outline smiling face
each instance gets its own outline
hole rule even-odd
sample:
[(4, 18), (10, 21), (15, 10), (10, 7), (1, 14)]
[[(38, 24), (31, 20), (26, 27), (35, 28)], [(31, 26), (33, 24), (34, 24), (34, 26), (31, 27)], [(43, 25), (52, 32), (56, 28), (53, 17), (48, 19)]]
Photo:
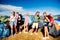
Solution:
[(41, 13), (37, 11), (35, 15), (38, 16), (39, 16), (39, 13)]
[(18, 16), (19, 13), (17, 11), (15, 15)]
[(46, 16), (47, 15), (45, 11), (43, 14), (43, 16)]
[(15, 16), (15, 12), (13, 10), (12, 15), (13, 16)]

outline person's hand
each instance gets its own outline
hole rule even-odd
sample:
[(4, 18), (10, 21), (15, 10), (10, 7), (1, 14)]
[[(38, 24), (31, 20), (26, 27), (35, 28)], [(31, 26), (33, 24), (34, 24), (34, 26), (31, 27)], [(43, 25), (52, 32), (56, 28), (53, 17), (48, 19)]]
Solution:
[(49, 23), (49, 27), (50, 26), (53, 24)]

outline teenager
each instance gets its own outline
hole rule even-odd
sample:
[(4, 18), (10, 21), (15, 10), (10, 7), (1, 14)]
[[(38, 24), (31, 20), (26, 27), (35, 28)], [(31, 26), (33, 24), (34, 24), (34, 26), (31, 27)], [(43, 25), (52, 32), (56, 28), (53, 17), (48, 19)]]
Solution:
[(17, 22), (16, 21), (15, 12), (13, 11), (11, 16), (10, 17), (10, 25), (11, 31), (11, 35), (13, 35), (13, 26), (14, 24), (15, 33), (16, 35), (17, 31), (16, 26)]
[(29, 18), (29, 14), (27, 12), (26, 17), (24, 23), (24, 31), (27, 32), (28, 32), (28, 28)]
[(44, 27), (44, 34), (45, 38), (48, 38), (49, 37), (48, 26), (50, 21), (47, 16), (46, 12), (43, 13), (44, 21), (43, 19), (44, 25), (43, 23)]
[[(18, 20), (19, 13), (17, 11), (15, 14), (16, 20), (16, 24), (17, 24)], [(18, 25), (17, 25), (16, 25), (17, 31), (18, 33)]]
[(32, 27), (32, 33), (33, 33), (35, 28), (36, 28), (36, 32), (38, 32), (38, 23), (40, 18), (39, 13), (41, 13), (37, 11), (34, 17), (34, 21)]
[(17, 24), (19, 31), (19, 33), (21, 33), (22, 27), (22, 15), (20, 13), (18, 16)]

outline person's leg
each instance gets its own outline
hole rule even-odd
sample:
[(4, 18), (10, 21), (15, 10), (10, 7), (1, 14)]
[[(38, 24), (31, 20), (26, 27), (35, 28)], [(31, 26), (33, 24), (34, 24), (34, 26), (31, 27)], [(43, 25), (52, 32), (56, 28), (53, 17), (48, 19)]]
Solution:
[(15, 31), (16, 34), (17, 32), (17, 25), (15, 20), (13, 23)]
[(35, 23), (33, 23), (32, 27), (32, 31), (31, 32), (33, 33), (35, 27)]
[(48, 27), (45, 28), (46, 32), (46, 37), (49, 37)]
[(19, 26), (19, 32), (21, 35), (22, 30), (22, 26)]
[(19, 32), (23, 31), (22, 30), (22, 26), (19, 26)]
[(13, 34), (13, 22), (10, 22), (11, 34), (12, 36)]
[(14, 25), (15, 33), (17, 33), (17, 30), (16, 25)]
[(34, 24), (36, 25), (36, 32), (38, 32), (38, 23)]
[(24, 24), (24, 33), (26, 29), (25, 23)]
[(28, 24), (26, 27), (26, 31), (28, 32)]
[(11, 31), (11, 35), (13, 35), (13, 27), (14, 26), (10, 25)]
[(33, 27), (31, 32), (33, 33), (34, 32), (34, 28)]
[(49, 37), (48, 27), (47, 29), (46, 27), (47, 37)]
[(47, 26), (45, 26), (44, 29), (44, 34), (46, 38), (47, 32)]

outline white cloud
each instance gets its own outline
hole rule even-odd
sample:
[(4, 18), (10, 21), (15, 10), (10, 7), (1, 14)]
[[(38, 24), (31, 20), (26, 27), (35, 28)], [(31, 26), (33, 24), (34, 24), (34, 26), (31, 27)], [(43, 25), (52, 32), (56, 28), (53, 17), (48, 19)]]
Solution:
[(0, 11), (0, 16), (6, 16), (4, 15), (10, 16), (11, 14), (11, 12), (5, 11), (1, 12)]
[(0, 4), (0, 9), (6, 10), (17, 11), (23, 11), (23, 8), (21, 7), (14, 6), (10, 5), (6, 5)]
[(2, 10), (2, 12), (0, 12), (0, 15), (10, 15), (12, 11), (18, 12), (22, 13), (24, 11), (23, 8), (23, 7), (18, 6), (20, 7), (11, 5), (6, 5), (0, 4), (0, 10)]
[[(36, 11), (39, 11), (40, 13), (41, 16), (45, 10), (46, 11), (48, 15), (50, 13), (54, 15), (59, 14), (60, 14), (60, 10), (54, 8), (48, 7), (50, 8), (44, 7), (43, 7), (35, 9), (23, 9), (23, 7), (19, 6), (20, 7), (11, 5), (6, 5), (0, 4), (0, 10), (2, 10), (2, 12), (0, 12), (0, 14), (5, 15), (10, 15), (11, 13), (11, 11), (15, 11), (16, 13), (16, 11), (22, 14), (26, 14), (27, 12), (31, 15), (35, 15)], [(4, 11), (3, 12), (3, 10), (4, 10)]]

